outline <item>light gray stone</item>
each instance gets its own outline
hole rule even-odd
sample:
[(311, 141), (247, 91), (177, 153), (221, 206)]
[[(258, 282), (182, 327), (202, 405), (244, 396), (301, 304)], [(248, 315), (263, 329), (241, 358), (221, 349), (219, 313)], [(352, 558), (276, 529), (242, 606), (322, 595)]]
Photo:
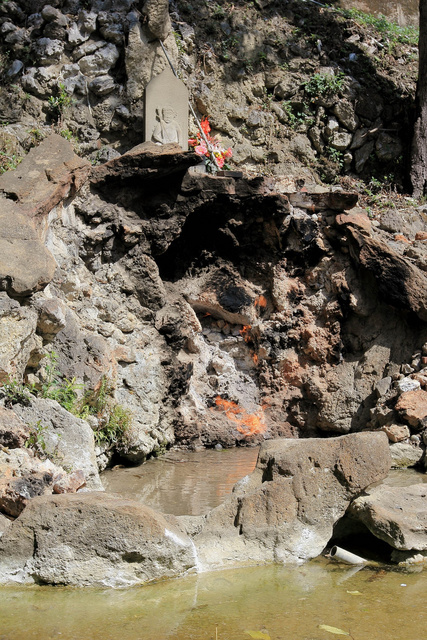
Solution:
[(424, 453), (422, 449), (411, 444), (402, 442), (398, 442), (390, 446), (390, 451), (392, 459), (392, 468), (406, 468), (418, 465), (422, 460)]
[(361, 521), (378, 538), (383, 540), (396, 549), (403, 550), (416, 550), (423, 551), (427, 550), (427, 484), (422, 483), (404, 487), (383, 485), (367, 491), (367, 495), (356, 498), (350, 506), (349, 513), (351, 517)]
[(415, 379), (407, 377), (405, 377), (398, 381), (398, 382), (397, 386), (400, 393), (405, 393), (410, 391), (414, 391), (420, 389), (421, 386), (419, 381)]
[(119, 57), (119, 52), (117, 46), (109, 42), (107, 45), (97, 50), (94, 54), (83, 57), (78, 62), (81, 71), (84, 75), (91, 76), (97, 76), (104, 75), (110, 71), (117, 61)]
[(38, 398), (34, 398), (30, 406), (15, 405), (15, 412), (26, 424), (33, 425), (39, 423), (45, 427), (44, 438), (46, 445), (46, 452), (51, 456), (62, 466), (72, 471), (81, 470), (85, 473), (87, 488), (94, 490), (103, 490), (102, 483), (99, 477), (95, 453), (95, 447), (93, 431), (87, 422), (71, 414), (63, 408), (54, 400)]
[(194, 548), (189, 537), (172, 521), (139, 503), (97, 493), (41, 496), (32, 500), (18, 519), (8, 527), (0, 540), (0, 582), (4, 584), (16, 582), (23, 583), (41, 582), (51, 584), (66, 584), (80, 586), (127, 587), (157, 579), (175, 577), (195, 568), (196, 560)]
[(174, 76), (170, 69), (166, 69), (149, 82), (146, 88), (145, 123), (145, 139), (159, 144), (178, 143), (183, 150), (188, 150), (188, 91), (184, 83)]
[(359, 120), (355, 114), (353, 105), (349, 102), (344, 100), (340, 100), (335, 104), (333, 108), (333, 112), (336, 116), (341, 125), (353, 133), (357, 128)]
[(48, 38), (40, 38), (37, 42), (35, 48), (36, 54), (38, 57), (41, 65), (46, 66), (57, 63), (60, 61), (62, 54), (64, 50), (64, 44), (62, 41)]

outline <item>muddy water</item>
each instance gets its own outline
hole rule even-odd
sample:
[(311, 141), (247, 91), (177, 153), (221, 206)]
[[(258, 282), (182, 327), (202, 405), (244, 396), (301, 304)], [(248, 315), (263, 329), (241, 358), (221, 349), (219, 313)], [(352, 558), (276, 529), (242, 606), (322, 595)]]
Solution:
[(339, 6), (349, 9), (354, 8), (377, 16), (381, 14), (396, 22), (401, 26), (418, 26), (419, 18), (418, 0), (404, 0), (401, 2), (385, 0), (340, 0)]
[[(274, 566), (209, 573), (123, 591), (103, 590), (83, 590), (45, 587), (29, 588), (4, 588), (0, 590), (0, 639), (5, 640), (47, 640), (59, 638), (63, 640), (207, 640), (248, 640), (252, 637), (267, 640), (331, 640), (335, 637), (347, 637), (356, 640), (422, 640), (427, 626), (427, 609), (425, 605), (427, 590), (427, 572), (410, 574), (363, 569), (352, 575), (354, 568), (346, 569), (329, 564), (323, 560), (292, 568)], [(322, 624), (342, 630), (352, 636), (335, 635), (323, 629)]]
[(152, 459), (137, 467), (116, 469), (102, 473), (102, 480), (106, 490), (139, 501), (159, 511), (176, 515), (200, 515), (219, 505), (231, 492), (234, 485), (239, 479), (252, 472), (255, 466), (259, 448), (241, 447), (241, 448), (192, 452), (172, 451), (157, 459)]

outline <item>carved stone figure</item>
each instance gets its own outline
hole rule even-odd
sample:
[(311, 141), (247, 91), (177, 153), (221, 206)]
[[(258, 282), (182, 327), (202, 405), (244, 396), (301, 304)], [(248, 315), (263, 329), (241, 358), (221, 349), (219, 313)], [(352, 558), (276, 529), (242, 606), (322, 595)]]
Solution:
[(168, 68), (153, 78), (146, 87), (145, 100), (145, 140), (154, 142), (160, 145), (171, 143), (179, 144), (183, 150), (188, 150), (188, 91), (185, 85)]

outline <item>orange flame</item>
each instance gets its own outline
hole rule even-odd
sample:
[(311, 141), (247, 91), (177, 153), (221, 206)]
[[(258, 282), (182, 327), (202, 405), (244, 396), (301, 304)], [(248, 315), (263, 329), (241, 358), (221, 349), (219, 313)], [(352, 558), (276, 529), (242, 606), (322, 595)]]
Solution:
[(236, 424), (238, 431), (247, 437), (264, 433), (266, 428), (264, 416), (261, 409), (256, 413), (250, 414), (234, 402), (225, 400), (218, 395), (215, 400), (215, 404), (224, 411), (228, 419)]
[(250, 331), (251, 329), (251, 325), (244, 325), (240, 331), (240, 335), (244, 338), (245, 342), (247, 343), (251, 341)]
[(266, 308), (267, 304), (267, 302), (266, 298), (262, 295), (260, 295), (255, 301), (255, 307), (264, 308)]

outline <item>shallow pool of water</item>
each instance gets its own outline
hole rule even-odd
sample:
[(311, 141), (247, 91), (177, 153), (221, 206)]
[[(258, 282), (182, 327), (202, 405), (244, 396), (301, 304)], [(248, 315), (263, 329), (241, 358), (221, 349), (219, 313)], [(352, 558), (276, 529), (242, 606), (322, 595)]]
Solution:
[[(345, 637), (355, 640), (422, 640), (425, 636), (427, 613), (425, 602), (427, 591), (427, 573), (402, 573), (364, 568), (354, 574), (354, 568), (342, 568), (323, 559), (300, 567), (271, 566), (209, 573), (123, 591), (40, 587), (0, 589), (0, 639), (7, 640), (124, 640), (248, 640), (252, 637), (264, 640), (323, 640)], [(335, 635), (320, 626), (334, 627), (352, 635)]]
[(258, 454), (259, 447), (241, 447), (233, 449), (207, 450), (198, 452), (172, 451), (157, 459), (152, 459), (137, 467), (108, 470), (102, 474), (102, 481), (106, 490), (141, 502), (161, 512), (176, 515), (200, 515), (219, 505), (232, 491), (234, 484), (240, 479), (254, 470)]

